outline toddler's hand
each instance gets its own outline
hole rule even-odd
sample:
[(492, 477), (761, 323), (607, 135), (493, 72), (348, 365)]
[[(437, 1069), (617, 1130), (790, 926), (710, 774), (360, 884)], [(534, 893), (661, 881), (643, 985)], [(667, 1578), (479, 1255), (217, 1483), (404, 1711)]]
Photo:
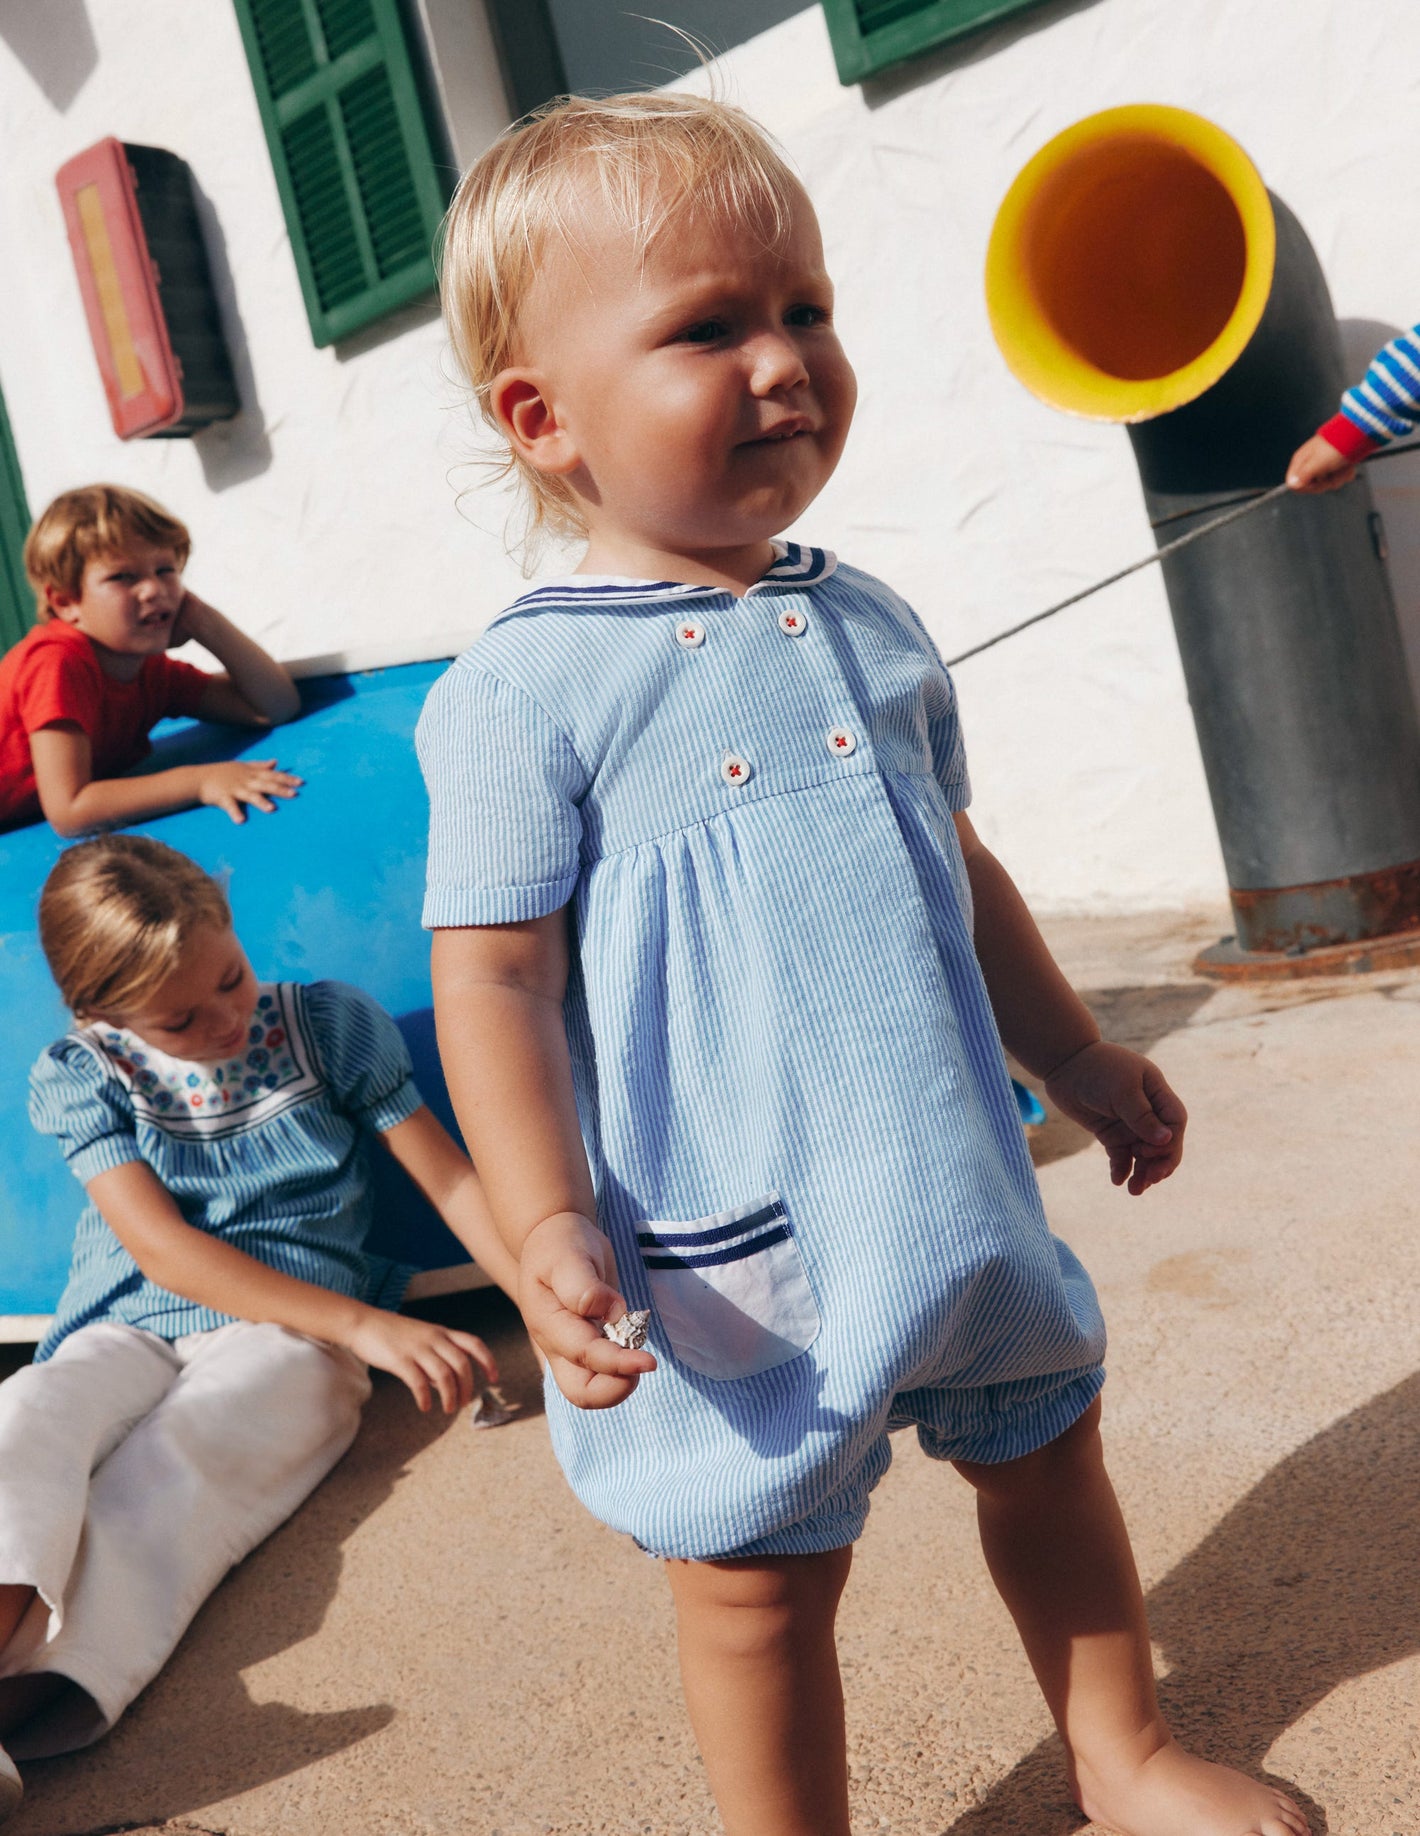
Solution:
[(556, 1381), (567, 1399), (582, 1408), (610, 1407), (626, 1399), (642, 1374), (657, 1368), (651, 1353), (621, 1348), (600, 1334), (600, 1321), (618, 1319), (628, 1309), (616, 1286), (616, 1269), (609, 1240), (587, 1217), (562, 1212), (540, 1222), (524, 1241), (519, 1268), (519, 1303), (529, 1333), (546, 1354)]
[(222, 761), (201, 767), (197, 788), (197, 799), (201, 804), (223, 808), (238, 825), (246, 820), (244, 803), (269, 813), (274, 811), (273, 797), (293, 798), (303, 782), (301, 778), (279, 769), (275, 759)]
[(397, 1376), (409, 1389), (421, 1411), (430, 1410), (436, 1392), (446, 1415), (466, 1406), (483, 1384), (475, 1381), (474, 1368), (476, 1364), (489, 1384), (498, 1380), (497, 1364), (485, 1343), (475, 1335), (372, 1308), (365, 1313), (345, 1345), (367, 1363)]
[(1046, 1093), (1065, 1114), (1091, 1132), (1107, 1151), (1112, 1184), (1123, 1185), (1136, 1196), (1172, 1174), (1181, 1160), (1187, 1116), (1185, 1108), (1153, 1062), (1125, 1047), (1098, 1041), (1068, 1058), (1045, 1082)]
[(1319, 433), (1305, 442), (1295, 453), (1288, 465), (1286, 483), (1295, 491), (1314, 494), (1339, 488), (1349, 483), (1356, 476), (1357, 466)]

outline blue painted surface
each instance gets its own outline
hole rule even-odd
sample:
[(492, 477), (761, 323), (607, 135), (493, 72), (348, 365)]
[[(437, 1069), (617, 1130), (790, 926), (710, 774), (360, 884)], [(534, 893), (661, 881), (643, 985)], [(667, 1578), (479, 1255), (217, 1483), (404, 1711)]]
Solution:
[[(274, 733), (251, 734), (190, 723), (167, 723), (155, 734), (154, 769), (201, 759), (273, 755), (308, 781), (297, 799), (237, 826), (213, 808), (187, 811), (136, 826), (190, 855), (228, 886), (237, 934), (264, 980), (342, 978), (367, 990), (395, 1017), (410, 1048), (418, 1083), (432, 1110), (453, 1126), (434, 1041), (427, 936), (420, 926), (428, 806), (413, 750), (413, 729), (427, 689), (447, 665), (436, 661), (303, 683), (304, 716)], [(64, 844), (43, 824), (0, 835), (0, 1315), (48, 1313), (62, 1288), (82, 1194), (51, 1139), (34, 1134), (26, 1115), (27, 1074), (36, 1055), (70, 1024), (45, 965), (35, 926), (35, 906), (42, 882)], [(375, 1151), (378, 1225), (371, 1246), (429, 1269), (461, 1262), (468, 1256), (385, 1153)]]

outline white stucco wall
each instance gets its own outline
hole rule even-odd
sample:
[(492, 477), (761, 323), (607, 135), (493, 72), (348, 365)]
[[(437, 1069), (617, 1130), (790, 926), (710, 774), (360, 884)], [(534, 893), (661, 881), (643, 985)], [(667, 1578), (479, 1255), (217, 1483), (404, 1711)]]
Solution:
[[(435, 318), (419, 307), (336, 353), (312, 348), (230, 0), (50, 0), (45, 10), (70, 47), (52, 59), (0, 29), (0, 229), (8, 285), (0, 293), (0, 374), (33, 507), (72, 482), (111, 476), (153, 491), (193, 525), (192, 583), (285, 657), (331, 652), (431, 655), (460, 644), (522, 585), (502, 546), (499, 502), (454, 497), (474, 445)], [(991, 217), (1011, 178), (1042, 141), (1084, 114), (1125, 101), (1156, 100), (1200, 110), (1236, 136), (1308, 228), (1330, 279), (1358, 373), (1387, 330), (1420, 317), (1420, 241), (1405, 232), (1417, 165), (1420, 7), (1397, 0), (1088, 0), (1049, 7), (957, 54), (927, 59), (868, 89), (840, 87), (817, 6), (722, 59), (720, 83), (778, 134), (801, 169), (822, 216), (844, 338), (860, 375), (861, 407), (845, 462), (800, 532), (883, 574), (911, 598), (949, 654), (1151, 549), (1129, 443), (1122, 430), (1067, 420), (1032, 401), (1006, 371), (989, 337), (979, 278)], [(1035, 903), (1057, 909), (1160, 907), (1222, 896), (1223, 874), (1160, 579), (1152, 570), (960, 669), (980, 826)], [(120, 444), (110, 432), (51, 178), (62, 161), (104, 134), (166, 146), (189, 160), (219, 230), (218, 273), (229, 275), (249, 412), (193, 441)], [(1420, 472), (1402, 460), (1377, 473), (1408, 641), (1420, 664)]]

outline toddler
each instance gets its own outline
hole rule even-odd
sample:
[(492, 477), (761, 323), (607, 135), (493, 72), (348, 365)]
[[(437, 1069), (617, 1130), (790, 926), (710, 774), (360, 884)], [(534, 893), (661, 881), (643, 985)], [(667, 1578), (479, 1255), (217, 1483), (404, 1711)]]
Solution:
[(500, 1231), (519, 1256), (524, 1317), (550, 1359), (549, 1427), (570, 1483), (592, 1511), (666, 1561), (677, 1610), (684, 1694), (729, 1836), (848, 1836), (849, 1806), (834, 1614), (895, 1429), (907, 1427), (976, 1488), (985, 1553), (1065, 1741), (1074, 1789), (1088, 1815), (1132, 1836), (1303, 1836), (1305, 1820), (1283, 1794), (1181, 1751), (1158, 1712), (1140, 1586), (1099, 1448), (1102, 1324), (1088, 1275), (1045, 1223), (1003, 1055), (1002, 1041), (1106, 1147), (1113, 1181), (1140, 1195), (1178, 1165), (1186, 1114), (1154, 1065), (1101, 1036), (1053, 962), (1010, 879), (974, 833), (954, 689), (917, 617), (890, 589), (819, 548), (777, 539), (830, 479), (849, 430), (856, 384), (837, 339), (817, 223), (805, 193), (762, 133), (736, 109), (680, 95), (557, 103), (506, 135), (465, 176), (448, 221), (442, 288), (455, 350), (542, 524), (586, 539), (580, 566), (514, 603), (433, 688), (417, 736), (433, 805), (427, 902), (444, 1067)]
[[(38, 600), (39, 622), (0, 662), (0, 829), (45, 817), (63, 837), (134, 821), (193, 804), (215, 804), (241, 823), (247, 804), (271, 812), (273, 797), (293, 797), (301, 779), (279, 769), (275, 759), (218, 761), (123, 777), (149, 753), (148, 733), (162, 718), (181, 715), (258, 728), (291, 720), (300, 710), (298, 691), (285, 670), (219, 612), (182, 586), (191, 544), (186, 527), (150, 498), (117, 486), (95, 485), (63, 493), (43, 512), (26, 539), (23, 562)], [(228, 673), (214, 677), (166, 654), (189, 640), (197, 640), (217, 657)]]
[(40, 899), (40, 939), (76, 1026), (38, 1059), (30, 1080), (33, 1123), (55, 1138), (88, 1194), (67, 1285), (34, 1362), (0, 1386), (0, 1741), (0, 1816), (21, 1796), (14, 1759), (65, 1752), (101, 1736), (156, 1673), (219, 1578), (293, 1512), (350, 1446), (369, 1387), (366, 1364), (394, 1373), (427, 1411), (434, 1397), (451, 1412), (497, 1377), (492, 1355), (478, 1337), (395, 1314), (409, 1271), (363, 1251), (371, 1214), (365, 1136), (377, 1132), (484, 1268), (511, 1291), (517, 1267), (496, 1233), (471, 1164), (420, 1100), (400, 1033), (373, 1000), (341, 982), (260, 984), (235, 937), (224, 893), (193, 861), (148, 837), (125, 835), (86, 841), (60, 856)]
[(1287, 482), (1294, 490), (1316, 493), (1339, 488), (1354, 479), (1358, 462), (1396, 439), (1414, 434), (1420, 419), (1420, 325), (1397, 336), (1378, 353), (1360, 384), (1344, 393), (1339, 411), (1296, 451), (1288, 465)]

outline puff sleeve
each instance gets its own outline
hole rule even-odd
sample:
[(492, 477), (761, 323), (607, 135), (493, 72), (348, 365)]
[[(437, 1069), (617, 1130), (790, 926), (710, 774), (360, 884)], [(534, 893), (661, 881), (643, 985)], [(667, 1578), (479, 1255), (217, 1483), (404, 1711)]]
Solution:
[(567, 737), (530, 695), (469, 659), (461, 659), (432, 687), (418, 725), (416, 743), (430, 798), (428, 871), (423, 923), (429, 929), (517, 922), (547, 915), (569, 902), (578, 880), (582, 831), (580, 804), (589, 780)]
[(82, 1184), (121, 1164), (144, 1159), (137, 1140), (134, 1116), (127, 1089), (92, 1048), (74, 1036), (67, 1036), (43, 1052), (30, 1073), (29, 1115), (34, 1128), (57, 1139), (70, 1169)]
[(306, 1014), (326, 1082), (337, 1107), (375, 1132), (383, 1133), (398, 1125), (422, 1106), (423, 1099), (413, 1080), (411, 1058), (395, 1022), (368, 994), (346, 983), (329, 980), (309, 984), (304, 991)]

